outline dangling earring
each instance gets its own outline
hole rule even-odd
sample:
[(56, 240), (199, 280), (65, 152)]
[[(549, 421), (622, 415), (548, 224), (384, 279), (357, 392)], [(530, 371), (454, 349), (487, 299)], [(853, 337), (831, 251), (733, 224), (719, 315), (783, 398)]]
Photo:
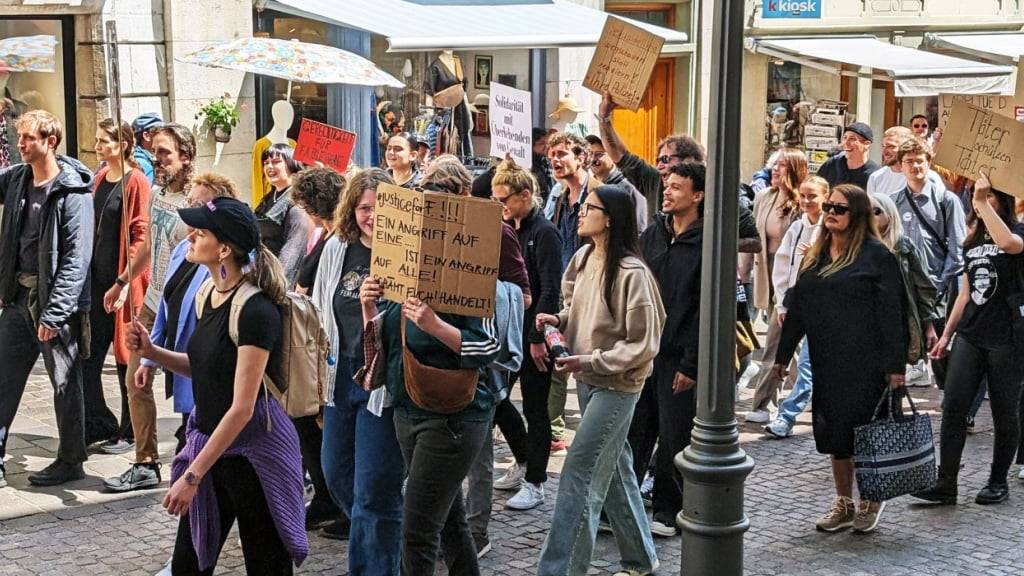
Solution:
[(227, 276), (227, 272), (222, 260), (221, 259), (220, 264), (219, 273), (221, 280), (226, 280)]

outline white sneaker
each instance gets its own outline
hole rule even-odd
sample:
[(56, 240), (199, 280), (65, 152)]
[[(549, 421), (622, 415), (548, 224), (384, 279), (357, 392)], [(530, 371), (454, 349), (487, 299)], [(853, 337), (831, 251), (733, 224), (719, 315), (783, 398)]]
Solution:
[(748, 412), (745, 418), (745, 422), (756, 423), (768, 423), (770, 420), (770, 413), (766, 410), (753, 410), (755, 411)]
[(1022, 467), (1018, 473), (1018, 476), (1017, 476), (1020, 481), (1024, 481), (1024, 467)]
[(906, 373), (906, 385), (912, 387), (931, 387), (931, 376), (927, 368), (927, 366), (923, 361), (916, 364), (909, 366)]
[(544, 496), (545, 494), (543, 484), (535, 484), (524, 482), (521, 489), (511, 498), (506, 502), (505, 507), (514, 510), (528, 510), (536, 507), (544, 503)]
[(173, 576), (171, 569), (172, 563), (172, 559), (169, 559), (167, 563), (155, 576)]
[(672, 537), (677, 535), (678, 533), (674, 525), (667, 524), (657, 519), (653, 519), (650, 523), (650, 528), (652, 535), (660, 537)]
[(764, 427), (764, 431), (773, 437), (781, 439), (786, 438), (792, 435), (792, 426), (784, 419), (780, 417), (777, 417), (769, 424)]
[(525, 466), (521, 466), (515, 462), (501, 477), (494, 481), (493, 488), (500, 490), (513, 490), (519, 488), (523, 481), (526, 471)]
[(660, 565), (659, 561), (655, 560), (654, 564), (650, 571), (642, 571), (634, 569), (628, 569), (619, 571), (614, 574), (614, 576), (648, 576), (653, 574), (658, 569)]

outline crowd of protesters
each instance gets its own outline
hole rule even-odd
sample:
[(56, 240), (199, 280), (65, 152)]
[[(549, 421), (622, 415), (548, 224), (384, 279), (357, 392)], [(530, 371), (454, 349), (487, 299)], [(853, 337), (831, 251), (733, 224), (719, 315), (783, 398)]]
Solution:
[[(476, 179), (455, 156), (423, 157), (416, 135), (402, 132), (386, 139), (383, 166), (345, 172), (299, 164), (288, 144), (271, 145), (260, 156), (269, 191), (254, 209), (244, 203), (231, 179), (196, 169), (196, 140), (188, 128), (146, 113), (130, 124), (102, 120), (94, 138), (99, 171), (57, 153), (63, 126), (47, 111), (28, 111), (17, 122), (21, 163), (0, 171), (0, 365), (0, 486), (6, 485), (2, 457), (29, 373), (42, 354), (51, 381), (60, 440), (56, 460), (27, 479), (36, 486), (55, 485), (82, 478), (89, 450), (135, 454), (130, 469), (104, 482), (106, 490), (123, 493), (162, 483), (154, 385), (157, 373), (180, 418), (165, 508), (181, 518), (167, 574), (212, 574), (231, 526), (237, 522), (247, 571), (286, 575), (309, 554), (307, 530), (348, 542), (348, 570), (354, 574), (432, 574), (441, 560), (452, 574), (479, 574), (478, 559), (491, 549), (488, 527), (494, 491), (513, 491), (503, 504), (513, 512), (543, 505), (549, 457), (562, 451), (566, 388), (574, 380), (582, 417), (567, 453), (538, 574), (587, 574), (598, 530), (615, 533), (624, 576), (651, 574), (659, 567), (653, 538), (675, 536), (685, 485), (672, 460), (689, 444), (696, 414), (706, 157), (701, 144), (685, 134), (661, 141), (653, 166), (629, 151), (610, 122), (615, 106), (606, 95), (598, 113), (599, 135), (535, 132), (532, 171), (498, 158)], [(853, 430), (870, 421), (884, 390), (936, 383), (944, 392), (938, 484), (913, 496), (935, 503), (954, 504), (964, 439), (987, 389), (996, 431), (990, 479), (975, 501), (985, 505), (1007, 500), (1009, 468), (1019, 447), (1023, 368), (1012, 359), (1024, 340), (1024, 233), (1013, 198), (979, 177), (965, 203), (931, 166), (931, 143), (906, 127), (887, 129), (881, 167), (867, 157), (875, 134), (865, 123), (852, 123), (843, 131), (842, 149), (812, 176), (803, 150), (782, 148), (740, 193), (739, 251), (751, 257), (737, 269), (738, 380), (758, 313), (767, 323), (746, 421), (763, 425), (768, 438), (788, 439), (801, 412), (811, 406), (815, 447), (830, 458), (837, 497), (815, 526), (822, 531), (875, 531), (886, 503), (854, 499)], [(436, 312), (426, 300), (387, 301), (371, 272), (377, 188), (387, 185), (489, 199), (500, 204), (503, 219), (494, 316), (483, 318)], [(329, 356), (321, 413), (291, 417), (266, 389), (273, 356), (289, 346), (284, 310), (295, 295), (309, 295)], [(107, 407), (101, 376), (111, 348), (120, 389), (120, 419)], [(515, 462), (494, 478), (493, 447), (495, 426), (507, 441)], [(522, 413), (509, 395), (516, 382), (521, 387)], [(783, 383), (792, 372), (792, 391), (780, 401)]]

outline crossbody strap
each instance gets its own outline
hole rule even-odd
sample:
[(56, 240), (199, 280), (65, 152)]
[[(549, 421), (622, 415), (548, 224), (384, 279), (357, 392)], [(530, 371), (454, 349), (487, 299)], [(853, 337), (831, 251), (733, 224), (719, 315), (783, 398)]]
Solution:
[[(934, 239), (938, 242), (944, 257), (948, 256), (948, 248), (942, 237), (926, 219), (910, 192), (909, 187), (904, 189), (904, 194), (911, 208), (915, 214), (924, 230)], [(940, 210), (941, 213), (941, 205)]]

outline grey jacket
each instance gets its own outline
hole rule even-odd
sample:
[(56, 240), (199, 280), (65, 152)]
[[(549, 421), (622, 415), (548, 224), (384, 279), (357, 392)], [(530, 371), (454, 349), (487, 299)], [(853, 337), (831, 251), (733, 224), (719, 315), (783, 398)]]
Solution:
[[(60, 330), (67, 325), (75, 313), (90, 309), (90, 292), (88, 285), (94, 235), (94, 221), (91, 172), (78, 160), (58, 154), (57, 161), (61, 172), (51, 184), (43, 208), (39, 247), (39, 323), (55, 330)], [(17, 289), (16, 271), (19, 237), (27, 192), (33, 184), (32, 168), (26, 164), (17, 164), (0, 171), (0, 203), (4, 208), (0, 228), (0, 306), (14, 299)]]

